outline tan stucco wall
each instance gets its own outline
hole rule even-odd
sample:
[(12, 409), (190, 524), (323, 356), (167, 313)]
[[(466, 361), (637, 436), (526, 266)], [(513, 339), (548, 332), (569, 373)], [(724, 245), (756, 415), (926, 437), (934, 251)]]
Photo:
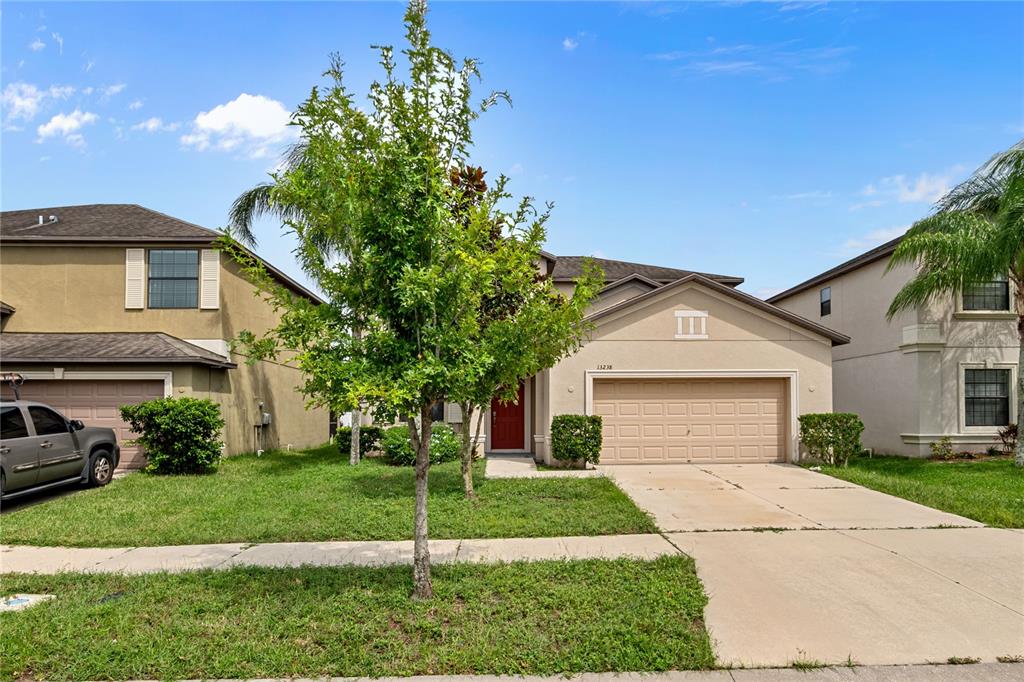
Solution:
[[(124, 309), (125, 247), (4, 246), (0, 252), (0, 298), (17, 309), (4, 324), (4, 332), (163, 332), (185, 340), (232, 340), (244, 329), (260, 334), (277, 324), (277, 315), (269, 304), (253, 295), (254, 289), (225, 255), (221, 253), (220, 310), (179, 309)], [(224, 435), (229, 455), (253, 450), (253, 430), (261, 400), (272, 415), (272, 424), (266, 431), (266, 447), (307, 447), (325, 442), (328, 437), (328, 411), (320, 409), (304, 410), (304, 397), (294, 389), (302, 382), (297, 369), (266, 361), (247, 366), (244, 357), (236, 354), (231, 358), (239, 367), (228, 370), (179, 366), (174, 367), (174, 394), (208, 397), (222, 404), (227, 424)], [(162, 371), (151, 365), (134, 365), (120, 368)]]
[[(539, 446), (541, 456), (546, 456), (551, 417), (559, 414), (584, 413), (586, 406), (586, 371), (609, 369), (617, 371), (698, 370), (796, 371), (798, 386), (796, 413), (827, 412), (832, 410), (831, 341), (692, 282), (601, 319), (589, 342), (575, 355), (562, 361), (541, 378), (541, 395), (538, 399), (538, 433), (546, 439)], [(707, 340), (676, 340), (676, 310), (708, 310)]]
[[(1019, 347), (1013, 319), (989, 319), (956, 314), (956, 300), (952, 297), (943, 298), (919, 310), (902, 313), (889, 323), (884, 314), (897, 292), (915, 274), (912, 266), (902, 266), (886, 274), (887, 259), (883, 258), (781, 301), (777, 305), (849, 335), (852, 343), (833, 348), (833, 386), (835, 410), (858, 413), (866, 425), (862, 443), (877, 451), (924, 457), (930, 453), (929, 443), (943, 436), (950, 436), (956, 449), (983, 451), (993, 443), (996, 429), (967, 429), (962, 426), (963, 397), (960, 377), (963, 363), (1016, 366)], [(824, 285), (832, 288), (832, 314), (823, 318), (819, 314), (819, 292)], [(910, 342), (916, 333), (918, 340), (935, 343), (904, 343), (905, 328)]]

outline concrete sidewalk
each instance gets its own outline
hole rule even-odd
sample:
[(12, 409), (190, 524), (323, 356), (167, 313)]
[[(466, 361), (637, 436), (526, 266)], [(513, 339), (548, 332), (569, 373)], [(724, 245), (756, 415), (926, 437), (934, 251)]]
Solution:
[(791, 668), (775, 669), (746, 669), (695, 671), (676, 671), (653, 673), (587, 673), (571, 675), (536, 676), (475, 675), (445, 675), (369, 678), (365, 677), (253, 680), (247, 682), (444, 682), (450, 680), (457, 682), (1003, 682), (1020, 681), (1024, 675), (1024, 664), (985, 663), (969, 665), (929, 665), (850, 667), (836, 667), (799, 670)]
[[(304, 566), (377, 566), (395, 564), (412, 564), (413, 545), (411, 541), (321, 542), (249, 544), (221, 544), (120, 548), (70, 548), (60, 547), (0, 546), (0, 573), (27, 573), (52, 574), (68, 571), (135, 574), (166, 571), (173, 572), (202, 569), (228, 569), (239, 566), (288, 567)], [(662, 536), (654, 534), (582, 537), (439, 540), (430, 541), (431, 558), (434, 563), (491, 563), (556, 559), (629, 558), (652, 559), (664, 555), (679, 554), (679, 550)]]

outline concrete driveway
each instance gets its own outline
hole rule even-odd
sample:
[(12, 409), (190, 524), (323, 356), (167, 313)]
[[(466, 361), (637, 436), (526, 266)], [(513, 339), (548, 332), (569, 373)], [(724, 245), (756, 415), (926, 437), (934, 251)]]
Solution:
[(673, 544), (693, 557), (710, 599), (705, 617), (721, 663), (742, 666), (784, 666), (800, 660), (833, 663), (885, 664), (943, 662), (953, 656), (994, 660), (999, 656), (1024, 655), (1024, 531), (986, 528), (982, 524), (790, 465), (752, 464), (748, 465), (638, 465), (601, 467), (637, 504), (648, 511)]

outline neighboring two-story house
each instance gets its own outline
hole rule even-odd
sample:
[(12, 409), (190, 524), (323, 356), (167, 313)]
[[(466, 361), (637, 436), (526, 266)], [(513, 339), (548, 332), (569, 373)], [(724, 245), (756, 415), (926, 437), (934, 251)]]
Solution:
[[(119, 415), (118, 406), (163, 396), (207, 397), (219, 403), (226, 423), (223, 435), (227, 455), (273, 447), (308, 447), (327, 441), (329, 414), (323, 409), (306, 410), (299, 370), (280, 362), (262, 361), (247, 365), (246, 358), (231, 349), (231, 341), (244, 329), (258, 334), (278, 324), (277, 312), (256, 293), (235, 264), (214, 248), (216, 232), (137, 205), (105, 204), (6, 211), (0, 214), (0, 370), (20, 373), (25, 379), (21, 397), (45, 402), (90, 425), (114, 427), (122, 444), (122, 467), (137, 467), (144, 461), (137, 448), (124, 443), (132, 437)], [(318, 296), (267, 263), (268, 271), (294, 293), (319, 302)]]
[(865, 424), (864, 445), (877, 451), (915, 456), (929, 456), (931, 443), (948, 436), (956, 450), (983, 451), (993, 445), (999, 428), (1015, 421), (1019, 346), (1011, 283), (1005, 278), (977, 284), (958, 297), (941, 300), (886, 321), (886, 311), (898, 291), (915, 275), (915, 267), (906, 264), (886, 273), (887, 262), (901, 238), (895, 239), (768, 299), (773, 304), (849, 335), (851, 343), (833, 348), (833, 409), (859, 414)]

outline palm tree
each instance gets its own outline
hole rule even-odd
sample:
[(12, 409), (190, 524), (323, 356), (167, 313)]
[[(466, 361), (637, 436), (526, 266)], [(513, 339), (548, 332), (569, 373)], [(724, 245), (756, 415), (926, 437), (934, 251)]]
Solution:
[[(263, 182), (244, 192), (233, 202), (229, 215), (228, 232), (237, 239), (251, 247), (255, 247), (257, 242), (253, 227), (255, 221), (262, 217), (268, 216), (275, 217), (283, 223), (287, 223), (300, 217), (296, 208), (286, 204), (273, 201), (272, 191), (274, 187), (273, 182)], [(357, 407), (350, 411), (351, 423), (350, 464), (355, 465), (360, 462), (360, 450), (361, 410)], [(294, 169), (305, 162), (306, 146), (300, 141), (287, 149), (282, 159), (282, 170)]]
[[(903, 264), (917, 265), (917, 273), (894, 298), (886, 315), (890, 320), (899, 312), (916, 308), (940, 296), (958, 295), (973, 284), (1007, 276), (1013, 285), (1018, 335), (1021, 345), (1018, 363), (1017, 420), (1024, 420), (1024, 139), (1008, 150), (996, 155), (940, 200), (932, 214), (914, 224), (897, 247), (888, 263), (888, 270)], [(1015, 455), (1016, 466), (1024, 466), (1024, 439), (1018, 438)]]

